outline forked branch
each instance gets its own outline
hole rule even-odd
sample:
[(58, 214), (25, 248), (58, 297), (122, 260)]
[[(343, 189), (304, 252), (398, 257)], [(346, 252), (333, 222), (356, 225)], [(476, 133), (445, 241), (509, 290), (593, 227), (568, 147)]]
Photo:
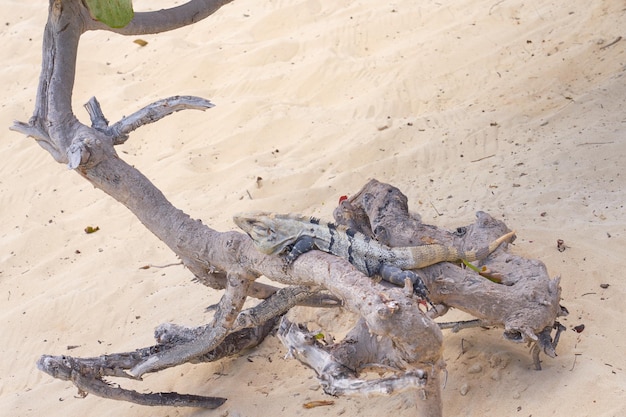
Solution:
[[(92, 358), (75, 358), (67, 356), (55, 356), (45, 355), (40, 358), (37, 364), (39, 369), (56, 378), (73, 382), (84, 397), (88, 393), (104, 398), (127, 401), (143, 405), (213, 408), (218, 407), (225, 402), (226, 398), (212, 397), (174, 393), (140, 393), (114, 385), (103, 378), (110, 377), (137, 379), (125, 372), (146, 359), (160, 353), (166, 352), (183, 342), (192, 340), (195, 335), (187, 329), (172, 325), (162, 325), (154, 332), (158, 345), (124, 353), (110, 354)], [(195, 363), (216, 361), (227, 356), (240, 353), (259, 344), (274, 327), (278, 318), (268, 321), (262, 326), (242, 330), (231, 334), (214, 349), (201, 356), (195, 358), (190, 362)]]
[[(128, 134), (133, 131), (144, 125), (156, 122), (169, 115), (182, 110), (192, 109), (199, 110), (205, 110), (215, 106), (210, 101), (200, 97), (188, 96), (175, 96), (157, 101), (124, 118), (111, 126), (101, 110), (100, 104), (94, 96), (84, 105), (91, 118), (92, 127), (103, 133), (112, 139), (114, 145), (122, 144), (129, 138)], [(77, 168), (70, 166), (70, 169)]]

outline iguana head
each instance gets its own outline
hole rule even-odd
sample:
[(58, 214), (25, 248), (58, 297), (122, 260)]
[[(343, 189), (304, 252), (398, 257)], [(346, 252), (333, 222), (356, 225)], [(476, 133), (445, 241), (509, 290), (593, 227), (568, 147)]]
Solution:
[(279, 253), (284, 250), (287, 246), (295, 242), (300, 235), (300, 231), (293, 225), (295, 224), (290, 217), (268, 212), (248, 212), (236, 214), (233, 219), (236, 224), (253, 239), (259, 251), (268, 254), (274, 255)]

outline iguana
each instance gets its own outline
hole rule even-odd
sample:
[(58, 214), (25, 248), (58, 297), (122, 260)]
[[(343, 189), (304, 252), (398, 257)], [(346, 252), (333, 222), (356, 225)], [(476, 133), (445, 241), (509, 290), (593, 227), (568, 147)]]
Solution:
[(346, 259), (361, 272), (369, 276), (380, 275), (384, 280), (397, 285), (404, 286), (406, 277), (411, 280), (415, 294), (423, 300), (428, 300), (428, 290), (417, 273), (410, 270), (421, 268), (445, 261), (452, 262), (461, 260), (472, 261), (483, 259), (493, 252), (500, 244), (511, 239), (516, 232), (510, 232), (497, 239), (487, 246), (471, 251), (462, 251), (454, 247), (434, 244), (406, 247), (388, 247), (360, 233), (348, 228), (314, 218), (295, 214), (280, 214), (265, 212), (250, 212), (234, 215), (234, 222), (251, 237), (261, 252), (274, 255), (286, 252), (286, 261), (289, 265), (302, 254), (313, 249), (317, 249)]

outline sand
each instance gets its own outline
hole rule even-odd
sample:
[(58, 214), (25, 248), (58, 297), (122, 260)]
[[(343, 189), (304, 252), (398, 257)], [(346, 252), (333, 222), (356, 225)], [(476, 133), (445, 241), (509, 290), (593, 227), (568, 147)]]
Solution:
[[(371, 177), (397, 186), (409, 197), (410, 207), (429, 223), (448, 228), (471, 223), (477, 210), (487, 211), (518, 231), (513, 252), (545, 261), (552, 276), (561, 275), (562, 302), (570, 311), (555, 359), (544, 358), (543, 371), (534, 371), (527, 347), (503, 340), (501, 330), (472, 329), (444, 336), (448, 378), (443, 393), (445, 416), (626, 416), (626, 284), (623, 278), (626, 250), (626, 76), (626, 40), (610, 43), (624, 35), (625, 7), (618, 1), (537, 2), (461, 0), (453, 2), (299, 0), (266, 2), (238, 0), (194, 26), (155, 36), (141, 36), (149, 43), (142, 48), (130, 38), (102, 32), (85, 34), (81, 43), (74, 97), (75, 114), (88, 123), (82, 104), (95, 95), (112, 122), (159, 98), (188, 93), (211, 99), (218, 106), (205, 112), (186, 111), (136, 131), (118, 153), (152, 179), (176, 206), (220, 231), (234, 229), (232, 213), (252, 209), (299, 212), (329, 219), (340, 195), (355, 193)], [(74, 386), (37, 371), (35, 363), (41, 354), (93, 356), (151, 345), (153, 328), (164, 321), (194, 326), (211, 320), (204, 308), (219, 299), (220, 293), (192, 282), (190, 273), (180, 266), (140, 269), (144, 266), (177, 263), (177, 258), (124, 207), (51, 158), (35, 142), (7, 129), (14, 120), (26, 121), (32, 114), (41, 59), (40, 44), (48, 3), (1, 0), (0, 78), (4, 93), (0, 111), (0, 174), (0, 416), (414, 416), (414, 393), (388, 398), (334, 398), (334, 405), (305, 411), (305, 401), (326, 399), (310, 369), (285, 357), (285, 350), (274, 336), (244, 356), (215, 364), (187, 365), (148, 376), (135, 389), (166, 390), (228, 397), (227, 403), (217, 411), (144, 407), (95, 397), (77, 398)], [(342, 332), (350, 321), (342, 312), (299, 310), (294, 316), (330, 325), (328, 332)], [(174, 2), (135, 1), (136, 10), (165, 7)], [(556, 239), (563, 239), (568, 247), (563, 253), (556, 250)], [(84, 234), (86, 226), (100, 227), (96, 234)], [(572, 329), (584, 323), (582, 334)]]

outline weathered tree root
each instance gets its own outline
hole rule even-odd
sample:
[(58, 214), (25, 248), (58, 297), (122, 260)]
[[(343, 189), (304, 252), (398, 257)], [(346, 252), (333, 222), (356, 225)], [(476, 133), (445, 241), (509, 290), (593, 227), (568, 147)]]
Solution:
[[(428, 318), (420, 308), (420, 303), (411, 293), (397, 287), (382, 285), (365, 276), (341, 259), (317, 251), (313, 251), (300, 256), (292, 265), (293, 272), (298, 275), (306, 271), (334, 295), (342, 299), (344, 307), (360, 316), (359, 321), (342, 342), (329, 347), (332, 356), (325, 355), (316, 345), (310, 345), (310, 338), (298, 336), (294, 332), (297, 328), (292, 326), (291, 338), (286, 338), (288, 348), (298, 349), (327, 358), (330, 368), (326, 369), (315, 361), (306, 364), (317, 370), (319, 378), (326, 391), (334, 395), (383, 393), (387, 390), (395, 392), (410, 388), (419, 388), (423, 401), (416, 405), (428, 416), (441, 416), (441, 376), (445, 367), (442, 356), (443, 335), (435, 322)], [(391, 379), (364, 383), (359, 377), (361, 372), (373, 367), (392, 373)], [(329, 258), (333, 261), (327, 264), (323, 261)], [(353, 373), (344, 371), (349, 368)], [(308, 263), (312, 260), (317, 260), (312, 264)]]
[[(402, 372), (389, 365), (382, 365), (385, 361), (383, 357), (389, 348), (388, 344), (380, 344), (373, 341), (374, 337), (367, 331), (367, 327), (363, 321), (359, 323), (343, 343), (335, 345), (323, 345), (320, 341), (320, 332), (309, 332), (306, 327), (292, 323), (284, 316), (281, 321), (277, 335), (282, 342), (288, 349), (288, 355), (297, 359), (315, 370), (325, 393), (336, 396), (343, 395), (392, 395), (410, 389), (424, 388), (428, 381), (428, 373), (420, 369)], [(392, 376), (368, 380), (358, 379), (359, 374), (366, 368), (374, 368), (379, 371), (392, 372)]]
[[(107, 376), (137, 379), (142, 378), (132, 375), (132, 369), (146, 362), (152, 363), (154, 358), (166, 356), (173, 350), (180, 350), (182, 346), (194, 346), (198, 340), (211, 332), (210, 325), (191, 328), (169, 323), (156, 327), (154, 335), (157, 345), (130, 352), (105, 355), (93, 358), (75, 358), (63, 355), (59, 356), (43, 355), (37, 363), (39, 369), (56, 378), (73, 382), (83, 397), (89, 393), (105, 398), (127, 401), (150, 406), (166, 406), (216, 408), (227, 399), (183, 394), (174, 392), (144, 394), (114, 386), (102, 379)], [(240, 312), (235, 320), (228, 336), (212, 350), (199, 356), (190, 357), (187, 362), (193, 363), (212, 362), (228, 356), (236, 355), (261, 343), (275, 326), (281, 316), (294, 306), (302, 304), (329, 307), (337, 306), (338, 299), (305, 287), (284, 287), (256, 306)]]
[[(567, 315), (567, 310), (559, 304), (560, 296), (559, 278), (550, 279), (544, 264), (537, 260), (527, 259), (508, 252), (508, 244), (504, 244), (487, 258), (475, 264), (478, 269), (486, 272), (485, 277), (471, 269), (449, 263), (440, 263), (420, 270), (433, 302), (443, 305), (442, 312), (452, 307), (465, 311), (478, 319), (478, 325), (504, 327), (504, 337), (515, 342), (532, 344), (533, 361), (536, 369), (540, 369), (539, 350), (551, 357), (556, 357), (555, 349), (561, 329), (556, 317)], [(437, 242), (441, 244), (479, 247), (509, 230), (503, 222), (494, 219), (485, 212), (477, 212), (477, 222), (471, 225), (458, 228), (453, 232), (422, 223), (408, 212), (407, 198), (398, 189), (390, 185), (371, 180), (356, 194), (348, 200), (343, 201), (335, 211), (335, 218), (340, 223), (350, 225), (390, 246), (403, 246)], [(553, 339), (551, 330), (557, 330)]]
[[(540, 351), (551, 357), (556, 356), (555, 349), (564, 328), (556, 319), (569, 313), (559, 304), (560, 296), (559, 278), (550, 279), (543, 262), (523, 258), (509, 253), (506, 243), (488, 257), (469, 268), (449, 263), (436, 264), (419, 270), (429, 290), (431, 300), (438, 305), (427, 313), (433, 318), (444, 314), (451, 306), (460, 309), (478, 318), (466, 322), (442, 323), (440, 328), (450, 328), (454, 331), (477, 326), (495, 326), (504, 328), (504, 336), (511, 341), (529, 343), (535, 368), (541, 370)], [(414, 352), (413, 361), (405, 361), (401, 367), (402, 337), (382, 337), (379, 331), (373, 330), (364, 311), (360, 311), (362, 318), (341, 343), (322, 344), (319, 339), (321, 332), (309, 332), (306, 328), (283, 319), (278, 334), (292, 356), (314, 369), (325, 392), (332, 395), (359, 394), (391, 394), (410, 388), (421, 389), (427, 398), (431, 387), (444, 366), (442, 361), (432, 361), (430, 373), (424, 359), (419, 359), (420, 348)], [(343, 201), (335, 211), (336, 221), (390, 246), (408, 246), (434, 242), (461, 247), (480, 247), (509, 231), (505, 224), (482, 212), (477, 213), (478, 222), (452, 232), (424, 224), (409, 214), (406, 197), (395, 187), (372, 180), (350, 199)], [(391, 373), (390, 377), (369, 380), (359, 379), (360, 373), (369, 368), (383, 369)], [(426, 415), (440, 415), (441, 411), (431, 397)], [(406, 316), (401, 306), (383, 316), (399, 319)], [(404, 298), (396, 293), (384, 296), (388, 306)], [(429, 319), (422, 315), (421, 335), (430, 327), (424, 325)], [(407, 334), (417, 335), (407, 328)], [(340, 295), (329, 287), (336, 296)]]
[[(211, 409), (217, 408), (225, 402), (227, 398), (182, 394), (174, 392), (160, 393), (141, 393), (114, 385), (104, 380), (104, 377), (119, 377), (133, 379), (141, 379), (132, 376), (126, 371), (156, 354), (166, 352), (179, 344), (192, 340), (198, 335), (196, 331), (178, 325), (162, 325), (154, 331), (157, 345), (129, 352), (106, 355), (92, 358), (75, 358), (68, 356), (56, 356), (44, 355), (37, 361), (37, 368), (56, 378), (73, 382), (79, 390), (79, 394), (84, 397), (89, 393), (104, 398), (127, 401), (143, 405), (155, 406), (195, 407)], [(259, 327), (243, 329), (227, 336), (222, 343), (208, 353), (190, 360), (191, 363), (211, 362), (240, 353), (261, 343), (275, 326), (279, 318), (278, 316)]]
[(38, 368), (56, 378), (73, 382), (79, 390), (79, 395), (84, 397), (89, 393), (105, 398), (131, 402), (142, 405), (155, 406), (194, 407), (213, 409), (219, 407), (225, 402), (227, 398), (191, 395), (172, 392), (148, 393), (142, 393), (132, 390), (124, 389), (119, 386), (115, 386), (105, 381), (98, 374), (98, 369), (85, 364), (84, 360), (66, 356), (51, 356), (43, 355), (37, 363)]

